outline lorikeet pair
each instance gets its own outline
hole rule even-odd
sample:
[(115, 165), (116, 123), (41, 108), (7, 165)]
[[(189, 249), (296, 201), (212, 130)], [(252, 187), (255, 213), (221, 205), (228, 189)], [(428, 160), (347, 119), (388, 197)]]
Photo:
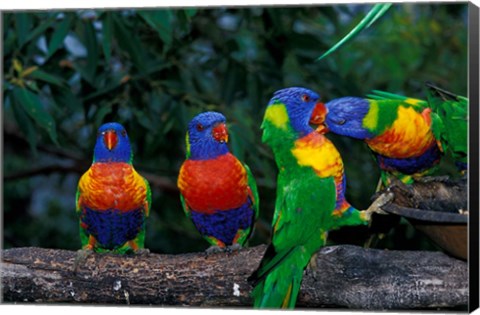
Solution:
[[(334, 146), (323, 134), (328, 131), (364, 140), (371, 149), (382, 171), (383, 184), (388, 185), (390, 176), (396, 176), (408, 183), (412, 176), (428, 172), (439, 162), (442, 152), (448, 147), (461, 166), (466, 156), (466, 98), (446, 94), (435, 88), (443, 97), (442, 102), (433, 97), (427, 102), (375, 90), (370, 99), (347, 97), (333, 100), (325, 104), (319, 103), (319, 94), (303, 88), (289, 88), (276, 92), (268, 104), (262, 125), (263, 131), (262, 141), (272, 148), (279, 171), (275, 211), (272, 224), (273, 230), (272, 240), (258, 268), (249, 279), (255, 286), (252, 294), (256, 308), (294, 308), (303, 275), (303, 271), (312, 257), (325, 243), (328, 231), (347, 225), (368, 224), (372, 212), (383, 213), (379, 208), (393, 197), (389, 194), (382, 195), (364, 212), (356, 210), (345, 199), (345, 177), (341, 158)], [(309, 123), (320, 125), (315, 132)]]
[[(227, 146), (228, 136), (224, 115), (214, 112), (207, 112), (199, 115), (190, 122), (187, 135), (187, 159), (181, 168), (178, 180), (182, 204), (185, 212), (205, 239), (214, 246), (209, 250), (237, 249), (244, 245), (251, 233), (258, 214), (259, 199), (255, 181), (248, 167), (239, 162), (229, 151)], [(78, 185), (76, 208), (80, 223), (80, 234), (83, 250), (102, 252), (110, 251), (118, 253), (140, 252), (144, 249), (145, 221), (149, 214), (151, 203), (151, 194), (148, 182), (136, 172), (132, 164), (132, 153), (128, 137), (124, 128), (119, 123), (108, 123), (99, 127), (92, 166), (81, 178)]]
[(322, 129), (315, 130), (309, 125), (322, 123), (325, 118), (326, 110), (324, 104), (320, 103), (318, 94), (308, 89), (295, 87), (277, 91), (268, 104), (262, 125), (263, 133), (262, 140), (272, 149), (279, 172), (277, 182), (277, 194), (272, 224), (273, 230), (272, 240), (258, 268), (249, 278), (255, 287), (252, 293), (255, 308), (294, 308), (304, 271), (314, 255), (326, 242), (328, 232), (343, 226), (364, 225), (369, 223), (372, 213), (383, 213), (379, 207), (392, 199), (391, 194), (382, 195), (365, 211), (356, 210), (345, 198), (346, 180), (341, 156), (333, 144), (324, 135)]

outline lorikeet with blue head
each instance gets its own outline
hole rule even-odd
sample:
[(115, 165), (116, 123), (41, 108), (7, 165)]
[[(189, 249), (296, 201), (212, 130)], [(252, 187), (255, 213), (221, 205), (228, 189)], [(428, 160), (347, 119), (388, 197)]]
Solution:
[(377, 95), (370, 98), (352, 97), (344, 97), (332, 100), (325, 104), (327, 110), (325, 124), (330, 132), (362, 140), (366, 143), (373, 153), (377, 163), (381, 170), (381, 179), (384, 186), (391, 184), (391, 175), (408, 184), (412, 182), (414, 177), (419, 177), (429, 174), (434, 171), (442, 156), (442, 147), (439, 140), (435, 137), (432, 127), (432, 110), (425, 101), (405, 97), (399, 98), (385, 98)]
[(79, 181), (76, 197), (76, 212), (79, 218), (80, 228), (80, 237), (83, 251), (110, 252), (122, 254), (132, 252), (142, 253), (148, 250), (144, 249), (145, 229), (145, 224), (151, 208), (151, 193), (149, 185), (146, 179), (136, 172), (132, 164), (133, 156), (128, 136), (124, 127), (120, 123), (111, 122), (102, 125), (98, 130), (96, 143), (94, 149), (93, 162), (91, 166), (82, 176)]
[(228, 250), (238, 250), (245, 244), (252, 232), (259, 210), (259, 198), (255, 180), (248, 166), (240, 162), (234, 155), (230, 153), (227, 145), (228, 139), (228, 132), (226, 124), (226, 118), (218, 112), (204, 112), (193, 118), (188, 125), (188, 129), (186, 138), (187, 150), (186, 159), (182, 165), (179, 174), (177, 184), (180, 191), (181, 202), (185, 213), (192, 221), (199, 232), (212, 245), (207, 251), (208, 253)]
[(328, 231), (345, 226), (369, 224), (372, 212), (383, 213), (379, 207), (391, 200), (391, 195), (383, 195), (378, 199), (366, 211), (360, 211), (351, 206), (345, 198), (346, 181), (341, 156), (331, 141), (320, 132), (314, 130), (309, 123), (318, 123), (323, 121), (326, 108), (319, 101), (319, 94), (307, 89), (298, 87), (293, 87), (276, 91), (267, 106), (262, 126), (263, 131), (262, 140), (272, 149), (279, 172), (278, 176), (275, 209), (272, 223), (273, 231), (272, 239), (257, 270), (249, 278), (255, 287), (252, 292), (255, 308), (294, 308), (305, 268), (314, 255), (326, 242)]

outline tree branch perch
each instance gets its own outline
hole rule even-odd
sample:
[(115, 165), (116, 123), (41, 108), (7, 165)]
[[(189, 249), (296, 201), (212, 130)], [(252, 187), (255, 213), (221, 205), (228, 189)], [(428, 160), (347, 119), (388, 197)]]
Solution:
[[(252, 287), (245, 280), (257, 266), (265, 249), (264, 245), (229, 254), (223, 253), (206, 256), (203, 252), (178, 255), (165, 255), (153, 254), (121, 257), (109, 254), (91, 254), (75, 275), (72, 269), (76, 255), (75, 251), (34, 248), (19, 248), (4, 250), (1, 269), (4, 302), (16, 302), (118, 304), (180, 305), (221, 307), (232, 306), (251, 307), (252, 302), (249, 296)], [(322, 248), (317, 257), (317, 269), (306, 271), (297, 303), (297, 307), (342, 307), (360, 309), (410, 309), (465, 308), (468, 302), (468, 268), (466, 262), (452, 258), (440, 252), (410, 251), (392, 251), (362, 248), (357, 246), (343, 245)]]

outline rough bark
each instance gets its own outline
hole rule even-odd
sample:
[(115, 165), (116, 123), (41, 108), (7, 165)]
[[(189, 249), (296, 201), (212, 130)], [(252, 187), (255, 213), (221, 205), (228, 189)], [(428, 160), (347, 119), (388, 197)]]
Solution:
[[(108, 254), (91, 254), (74, 274), (73, 268), (76, 255), (74, 251), (33, 248), (20, 248), (4, 250), (1, 269), (4, 302), (74, 303), (180, 305), (212, 307), (251, 307), (252, 302), (249, 296), (252, 286), (245, 280), (257, 266), (266, 247), (258, 246), (229, 254), (225, 253), (206, 255), (202, 253), (191, 253), (179, 255), (167, 255), (151, 254), (139, 256), (119, 256)], [(307, 269), (297, 303), (297, 307), (341, 307), (359, 309), (426, 309), (449, 308), (466, 309), (468, 301), (468, 270), (466, 262), (452, 258), (440, 252), (412, 251), (392, 251), (364, 248), (348, 245), (324, 247), (317, 256), (317, 268), (313, 270)]]

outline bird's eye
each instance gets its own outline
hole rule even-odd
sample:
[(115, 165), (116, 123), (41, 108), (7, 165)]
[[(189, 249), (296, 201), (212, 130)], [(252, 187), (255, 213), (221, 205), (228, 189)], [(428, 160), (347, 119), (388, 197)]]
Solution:
[(122, 130), (121, 133), (122, 136), (125, 137), (127, 135), (126, 130)]
[(336, 122), (338, 125), (342, 125), (345, 124), (346, 120), (345, 119), (341, 119)]
[(310, 96), (306, 94), (303, 94), (301, 97), (302, 101), (305, 102), (309, 102), (310, 100)]
[(204, 126), (201, 124), (199, 123), (196, 125), (196, 129), (199, 131), (203, 131), (204, 130)]

